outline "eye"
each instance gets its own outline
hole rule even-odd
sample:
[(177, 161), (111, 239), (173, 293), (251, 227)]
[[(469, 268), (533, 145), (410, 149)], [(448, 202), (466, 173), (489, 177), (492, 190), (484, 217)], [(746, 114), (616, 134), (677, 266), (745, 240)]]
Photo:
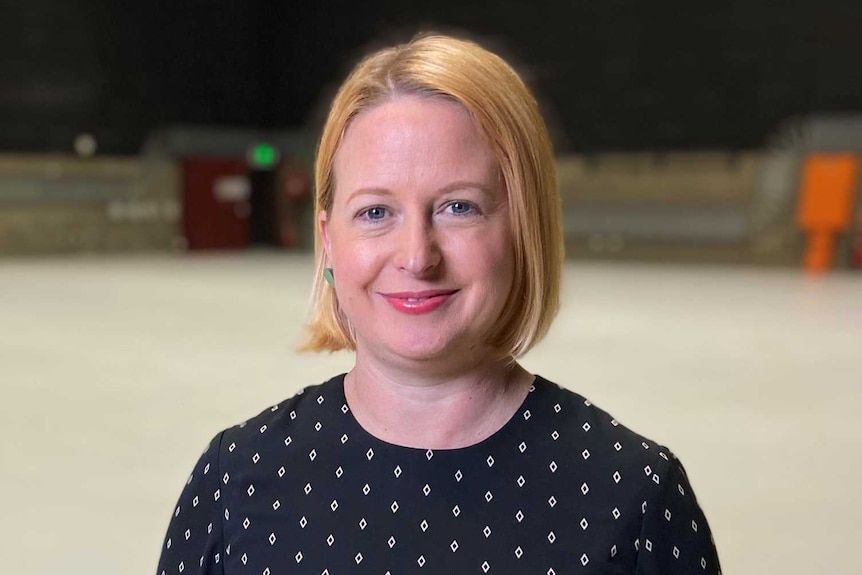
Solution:
[(363, 217), (368, 220), (379, 220), (383, 219), (386, 215), (386, 208), (379, 206), (373, 206), (362, 211), (358, 216)]
[(470, 215), (478, 211), (475, 205), (469, 202), (461, 201), (453, 201), (446, 206), (452, 214), (457, 215)]

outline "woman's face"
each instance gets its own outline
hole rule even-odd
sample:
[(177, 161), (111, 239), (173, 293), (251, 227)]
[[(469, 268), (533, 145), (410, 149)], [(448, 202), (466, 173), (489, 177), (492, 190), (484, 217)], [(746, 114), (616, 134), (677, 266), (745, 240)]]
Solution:
[(404, 96), (360, 113), (350, 124), (334, 159), (335, 189), (332, 212), (321, 214), (320, 229), (335, 278), (335, 287), (340, 305), (354, 330), (358, 354), (371, 354), (386, 362), (448, 361), (452, 367), (481, 359), (488, 350), (483, 344), (504, 305), (512, 285), (513, 252), (507, 196), (492, 153), (467, 112), (460, 105), (441, 99)]

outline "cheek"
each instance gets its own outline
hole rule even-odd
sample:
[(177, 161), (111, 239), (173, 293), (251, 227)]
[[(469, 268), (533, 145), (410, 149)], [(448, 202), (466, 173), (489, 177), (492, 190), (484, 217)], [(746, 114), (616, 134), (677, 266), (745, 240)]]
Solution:
[(373, 279), (379, 271), (385, 260), (386, 247), (374, 241), (363, 240), (359, 241), (354, 238), (346, 238), (342, 239), (335, 237), (331, 245), (331, 254), (337, 282), (342, 278), (340, 285), (346, 288), (361, 286), (366, 284)]
[(473, 234), (468, 234), (456, 238), (449, 246), (449, 262), (458, 268), (456, 275), (490, 277), (495, 285), (502, 287), (511, 283), (511, 279), (514, 269), (514, 252), (509, 235), (503, 230), (489, 230), (485, 229)]

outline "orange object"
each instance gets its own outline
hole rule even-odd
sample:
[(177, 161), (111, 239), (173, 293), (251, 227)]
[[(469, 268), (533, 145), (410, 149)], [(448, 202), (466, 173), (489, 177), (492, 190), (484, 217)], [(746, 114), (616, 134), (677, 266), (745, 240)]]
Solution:
[(848, 231), (852, 218), (853, 205), (860, 163), (854, 154), (828, 154), (822, 153), (808, 155), (804, 163), (800, 192), (800, 198), (797, 221), (800, 226), (808, 235), (804, 260), (804, 268), (810, 272), (820, 272), (830, 268), (834, 256), (835, 236), (840, 233)]

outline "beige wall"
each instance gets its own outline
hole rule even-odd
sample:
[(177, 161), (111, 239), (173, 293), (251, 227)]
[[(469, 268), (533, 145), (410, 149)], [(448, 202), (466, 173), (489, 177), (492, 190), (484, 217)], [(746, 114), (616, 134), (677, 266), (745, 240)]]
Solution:
[(177, 169), (172, 162), (108, 157), (83, 159), (67, 156), (0, 155), (0, 254), (27, 254), (83, 251), (166, 250), (175, 246), (180, 235), (180, 186)]
[(794, 154), (706, 152), (689, 153), (675, 152), (662, 154), (651, 153), (603, 154), (588, 157), (572, 156), (558, 158), (558, 173), (566, 226), (567, 252), (571, 257), (675, 261), (709, 261), (793, 264), (799, 260), (801, 237), (793, 222), (799, 158)]

